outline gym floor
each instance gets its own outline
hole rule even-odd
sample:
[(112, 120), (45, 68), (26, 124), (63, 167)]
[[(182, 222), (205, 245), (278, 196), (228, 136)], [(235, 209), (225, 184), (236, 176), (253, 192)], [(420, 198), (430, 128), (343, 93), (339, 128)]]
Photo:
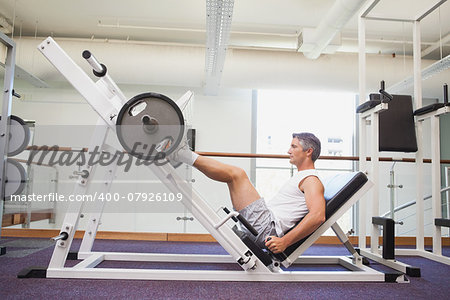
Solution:
[[(106, 298), (111, 299), (120, 298), (145, 299), (244, 299), (332, 299), (352, 297), (370, 299), (431, 299), (447, 299), (450, 292), (450, 266), (417, 257), (400, 257), (402, 262), (421, 268), (422, 278), (410, 278), (410, 284), (384, 283), (332, 283), (296, 282), (287, 283), (257, 282), (212, 282), (190, 281), (158, 281), (59, 279), (18, 279), (17, 274), (21, 269), (32, 266), (47, 266), (53, 251), (53, 243), (47, 239), (25, 238), (1, 238), (0, 245), (7, 247), (7, 254), (0, 257), (0, 298), (5, 299), (44, 298), (48, 299), (68, 297), (77, 298)], [(160, 242), (111, 240), (96, 240), (93, 251), (141, 252), (147, 253), (227, 254), (218, 243)], [(100, 266), (105, 267), (146, 268), (241, 270), (237, 264), (197, 264), (122, 262), (107, 261)], [(327, 245), (313, 245), (304, 255), (347, 255), (346, 249), (341, 246)], [(81, 239), (73, 242), (73, 250), (78, 249)], [(450, 257), (450, 247), (444, 247), (444, 254)], [(372, 261), (371, 266), (377, 269), (383, 268)], [(73, 265), (78, 261), (68, 261), (67, 266)]]

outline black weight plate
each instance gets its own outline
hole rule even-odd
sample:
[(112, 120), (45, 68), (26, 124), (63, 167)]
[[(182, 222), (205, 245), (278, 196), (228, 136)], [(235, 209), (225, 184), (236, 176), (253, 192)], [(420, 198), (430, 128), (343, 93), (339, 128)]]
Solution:
[(21, 193), (25, 187), (26, 179), (26, 172), (23, 166), (18, 162), (12, 159), (8, 158), (6, 162), (5, 191), (5, 198), (9, 198), (12, 195), (17, 195)]
[[(28, 145), (30, 138), (30, 129), (26, 124), (21, 118), (11, 114), (10, 119), (9, 141), (8, 144), (8, 153), (7, 151), (8, 156), (14, 156), (22, 152)], [(0, 118), (1, 120), (1, 115)]]
[(122, 108), (117, 118), (116, 127), (116, 133), (121, 144), (127, 152), (136, 157), (147, 160), (154, 160), (158, 152), (154, 149), (164, 141), (170, 141), (167, 147), (159, 151), (168, 155), (174, 151), (181, 141), (184, 133), (184, 119), (181, 111), (176, 103), (166, 96), (156, 93), (144, 93), (136, 96), (129, 100)]

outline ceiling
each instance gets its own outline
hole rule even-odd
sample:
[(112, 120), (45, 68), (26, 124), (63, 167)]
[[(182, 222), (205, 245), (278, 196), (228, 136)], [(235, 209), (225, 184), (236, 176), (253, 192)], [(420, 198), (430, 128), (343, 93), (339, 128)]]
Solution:
[[(0, 0), (0, 15), (10, 24), (14, 26), (13, 32), (7, 35), (17, 38), (27, 36), (45, 37), (51, 35), (55, 37), (127, 40), (158, 44), (205, 45), (206, 7), (205, 0), (94, 0), (80, 0), (76, 1), (62, 0)], [(316, 28), (336, 0), (246, 0), (234, 2), (229, 48), (260, 49), (278, 51), (298, 51), (298, 35), (305, 28)], [(367, 53), (375, 53), (405, 55), (412, 55), (412, 23), (367, 20), (366, 27)], [(450, 1), (449, 0), (421, 21), (422, 50), (436, 44), (433, 50), (422, 57), (429, 59), (439, 59), (450, 54), (450, 36)], [(369, 14), (369, 16), (402, 19), (415, 19), (436, 4), (439, 0), (381, 0)], [(357, 36), (358, 32), (357, 16), (353, 16), (341, 30), (341, 41), (334, 50), (338, 52), (358, 52)], [(441, 47), (439, 40), (445, 41)]]

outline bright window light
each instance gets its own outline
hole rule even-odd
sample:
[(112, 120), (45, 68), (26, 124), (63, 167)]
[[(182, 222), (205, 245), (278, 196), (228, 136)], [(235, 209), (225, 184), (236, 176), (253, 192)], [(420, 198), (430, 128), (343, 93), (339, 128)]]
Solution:
[[(322, 148), (321, 156), (353, 156), (353, 147), (355, 132), (355, 120), (356, 116), (355, 107), (355, 93), (312, 91), (290, 91), (262, 90), (258, 93), (257, 130), (257, 153), (266, 154), (287, 154), (292, 138), (292, 132), (312, 132), (320, 139)], [(296, 170), (289, 163), (288, 159), (256, 159), (256, 186), (260, 195), (268, 199), (273, 197)], [(315, 164), (321, 177), (324, 178), (339, 173), (352, 171), (353, 165), (351, 161), (336, 161), (319, 159)], [(339, 224), (345, 228), (352, 228), (352, 215), (350, 211), (341, 218)], [(330, 231), (325, 235), (333, 235)]]

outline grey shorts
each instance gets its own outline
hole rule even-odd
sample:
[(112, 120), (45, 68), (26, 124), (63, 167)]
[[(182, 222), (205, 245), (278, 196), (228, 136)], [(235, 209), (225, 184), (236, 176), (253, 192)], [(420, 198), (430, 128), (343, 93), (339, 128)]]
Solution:
[(267, 207), (265, 202), (263, 198), (260, 198), (238, 212), (256, 229), (259, 234), (256, 237), (251, 233), (243, 226), (241, 226), (243, 231), (253, 240), (256, 242), (259, 247), (264, 248), (265, 246), (265, 241), (266, 237), (271, 236), (276, 236), (275, 223), (275, 218), (273, 214)]

